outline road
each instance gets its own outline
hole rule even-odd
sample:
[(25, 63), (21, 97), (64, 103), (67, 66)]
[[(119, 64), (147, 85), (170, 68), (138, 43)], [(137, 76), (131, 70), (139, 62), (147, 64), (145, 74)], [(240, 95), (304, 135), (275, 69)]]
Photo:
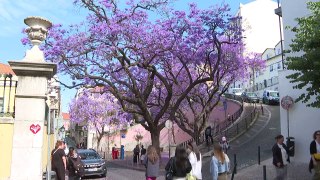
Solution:
[[(228, 153), (232, 166), (234, 161), (234, 153), (237, 157), (238, 170), (249, 166), (258, 163), (258, 146), (260, 146), (261, 154), (261, 161), (272, 157), (272, 153), (271, 148), (275, 142), (274, 137), (280, 133), (280, 110), (279, 106), (263, 106), (266, 113), (262, 116), (260, 116), (251, 128), (251, 129), (241, 136), (234, 141), (230, 143), (231, 148)], [(202, 170), (203, 174), (203, 180), (210, 180), (209, 166), (210, 168), (210, 158), (205, 158), (203, 161), (203, 166)]]
[[(95, 176), (84, 178), (86, 180), (144, 180), (145, 178), (145, 172), (136, 170), (128, 169), (117, 165), (112, 163), (107, 163), (108, 172), (106, 178), (102, 178), (98, 176)], [(161, 175), (161, 176), (156, 179), (158, 180), (165, 180), (164, 175)]]
[[(280, 133), (280, 111), (279, 106), (265, 106), (265, 114), (259, 117), (252, 127), (244, 134), (234, 141), (230, 143), (231, 148), (228, 154), (233, 165), (234, 155), (235, 153), (237, 156), (238, 169), (242, 169), (258, 162), (258, 146), (260, 146), (261, 152), (261, 161), (272, 157), (271, 148), (275, 142), (274, 137)], [(97, 177), (93, 177), (85, 178), (88, 180), (141, 180), (145, 179), (145, 172), (129, 169), (119, 166), (115, 164), (108, 163), (108, 174), (106, 178)], [(204, 158), (203, 161), (203, 169), (202, 167), (203, 180), (209, 180), (211, 176), (209, 172), (210, 162), (210, 158)], [(163, 174), (156, 180), (164, 180), (164, 176)]]

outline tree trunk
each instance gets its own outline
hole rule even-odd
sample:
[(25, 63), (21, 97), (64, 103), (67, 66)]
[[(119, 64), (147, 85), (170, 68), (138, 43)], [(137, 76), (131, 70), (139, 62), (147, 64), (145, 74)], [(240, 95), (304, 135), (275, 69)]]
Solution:
[(159, 140), (160, 136), (160, 131), (155, 129), (152, 129), (150, 132), (151, 136), (152, 144), (157, 150), (157, 151), (160, 156), (160, 138)]

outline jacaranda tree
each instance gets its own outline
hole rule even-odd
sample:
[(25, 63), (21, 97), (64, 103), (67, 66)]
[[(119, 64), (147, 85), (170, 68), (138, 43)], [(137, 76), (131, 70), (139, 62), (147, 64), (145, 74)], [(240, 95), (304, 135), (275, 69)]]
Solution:
[[(90, 11), (84, 23), (67, 27), (56, 25), (51, 28), (44, 47), (47, 60), (58, 63), (60, 72), (70, 75), (74, 80), (70, 88), (80, 86), (90, 87), (103, 86), (103, 91), (112, 94), (120, 105), (122, 110), (130, 115), (146, 129), (150, 132), (153, 146), (159, 147), (159, 139), (160, 131), (164, 128), (166, 119), (177, 121), (176, 116), (177, 110), (194, 88), (208, 82), (212, 82), (215, 90), (224, 85), (228, 86), (229, 80), (244, 78), (240, 72), (246, 69), (243, 59), (240, 55), (242, 53), (241, 30), (238, 26), (239, 17), (232, 17), (229, 13), (230, 8), (226, 5), (215, 6), (205, 10), (198, 9), (195, 4), (190, 4), (189, 12), (171, 10), (165, 0), (142, 0), (137, 2), (133, 0), (128, 1), (126, 5), (120, 4), (113, 0), (78, 0), (74, 2)], [(159, 19), (150, 18), (148, 14), (149, 10), (159, 10), (163, 12)]]
[(96, 131), (97, 149), (99, 149), (101, 140), (104, 136), (106, 132), (106, 127), (112, 127), (116, 129), (120, 129), (127, 125), (127, 114), (122, 112), (121, 108), (117, 102), (117, 100), (113, 98), (110, 94), (106, 93), (100, 94), (98, 90), (100, 88), (96, 88), (92, 89), (84, 89), (79, 93), (77, 98), (73, 99), (69, 106), (70, 117), (71, 121), (82, 123), (86, 123), (85, 128), (90, 129)]

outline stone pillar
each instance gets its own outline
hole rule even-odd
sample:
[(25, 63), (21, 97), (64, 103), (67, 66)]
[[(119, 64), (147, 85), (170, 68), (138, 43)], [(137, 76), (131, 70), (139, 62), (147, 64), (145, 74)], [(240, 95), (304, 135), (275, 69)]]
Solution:
[(11, 174), (10, 179), (13, 180), (42, 180), (42, 147), (48, 145), (43, 140), (43, 131), (46, 127), (44, 125), (45, 119), (46, 97), (48, 80), (56, 73), (56, 64), (45, 62), (43, 52), (39, 49), (39, 45), (46, 37), (48, 28), (52, 26), (51, 22), (39, 17), (28, 17), (23, 21), (29, 26), (26, 31), (33, 45), (32, 49), (27, 51), (25, 58), (21, 61), (8, 61), (18, 78), (18, 83), (15, 101), (15, 113), (13, 143), (12, 152)]

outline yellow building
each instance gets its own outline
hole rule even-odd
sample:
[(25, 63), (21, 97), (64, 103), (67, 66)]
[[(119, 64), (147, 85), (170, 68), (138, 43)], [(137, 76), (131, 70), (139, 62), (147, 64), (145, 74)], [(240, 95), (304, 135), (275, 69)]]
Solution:
[(14, 118), (15, 95), (16, 91), (17, 83), (18, 79), (17, 77), (9, 65), (3, 64), (0, 63), (0, 145), (1, 149), (0, 158), (0, 180), (7, 179), (9, 178), (10, 174), (12, 146)]

